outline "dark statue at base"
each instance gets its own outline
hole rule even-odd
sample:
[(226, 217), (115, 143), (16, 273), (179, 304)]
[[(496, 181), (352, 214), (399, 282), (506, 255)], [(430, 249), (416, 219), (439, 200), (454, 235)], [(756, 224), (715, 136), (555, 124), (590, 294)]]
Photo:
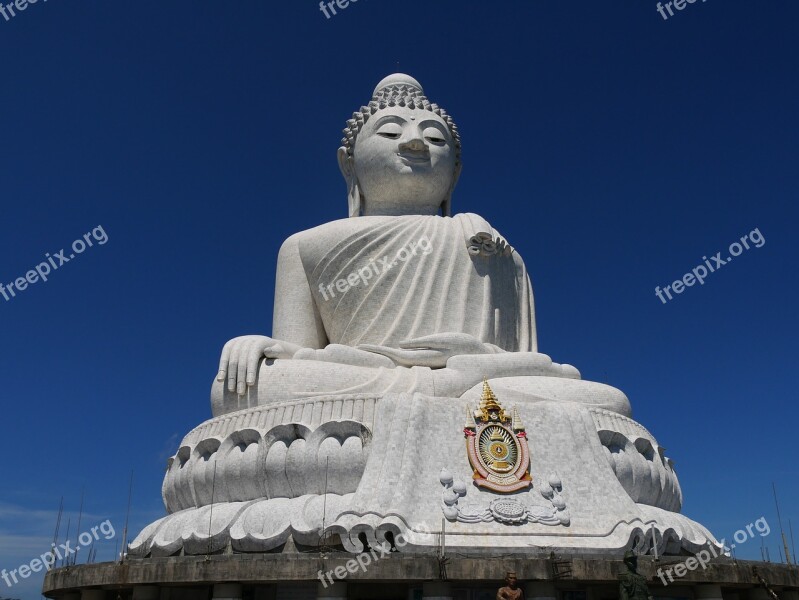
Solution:
[(629, 551), (625, 553), (624, 562), (627, 568), (627, 572), (621, 573), (619, 576), (620, 583), (619, 588), (619, 596), (620, 600), (653, 600), (647, 585), (646, 578), (637, 572), (637, 557), (633, 552)]
[(517, 576), (515, 572), (507, 572), (505, 580), (506, 586), (499, 589), (497, 593), (496, 600), (524, 600), (524, 593), (518, 586)]

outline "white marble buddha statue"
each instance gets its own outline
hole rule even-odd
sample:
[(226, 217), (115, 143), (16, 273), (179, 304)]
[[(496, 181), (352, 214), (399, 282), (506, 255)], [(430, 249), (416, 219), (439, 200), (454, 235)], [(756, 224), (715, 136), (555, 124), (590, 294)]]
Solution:
[(629, 402), (622, 392), (601, 384), (580, 381), (576, 368), (555, 364), (537, 350), (533, 293), (523, 260), (485, 219), (473, 214), (450, 215), (453, 192), (461, 170), (459, 131), (448, 114), (425, 97), (420, 84), (408, 75), (394, 74), (378, 84), (370, 103), (349, 120), (337, 159), (348, 186), (349, 217), (296, 234), (285, 240), (278, 257), (272, 337), (252, 335), (235, 338), (225, 345), (211, 402), (216, 415), (301, 395), (346, 392), (418, 391), (457, 398), (480, 383), (483, 377), (508, 378), (497, 390), (544, 399), (568, 399), (590, 403), (630, 416)]
[(168, 515), (144, 529), (129, 549), (134, 557), (215, 552), (289, 552), (300, 546), (316, 547), (322, 538), (353, 553), (388, 542), (405, 552), (437, 552), (442, 517), (448, 520), (447, 547), (460, 551), (598, 554), (695, 552), (716, 542), (706, 529), (680, 514), (682, 495), (672, 463), (650, 432), (632, 419), (628, 397), (608, 385), (581, 380), (578, 370), (538, 352), (532, 287), (522, 258), (484, 218), (474, 214), (451, 215), (452, 196), (461, 169), (459, 133), (448, 113), (426, 98), (419, 82), (399, 73), (380, 81), (370, 102), (349, 119), (337, 158), (348, 188), (349, 217), (292, 235), (283, 243), (278, 259), (272, 336), (247, 335), (226, 343), (211, 396), (213, 418), (189, 432), (169, 464), (162, 489)]

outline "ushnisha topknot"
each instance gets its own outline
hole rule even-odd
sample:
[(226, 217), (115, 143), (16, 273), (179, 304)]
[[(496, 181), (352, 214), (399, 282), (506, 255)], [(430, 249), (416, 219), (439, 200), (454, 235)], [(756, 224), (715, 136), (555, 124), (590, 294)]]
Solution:
[(420, 83), (409, 75), (398, 73), (387, 77), (378, 84), (373, 93), (371, 101), (353, 114), (352, 118), (347, 121), (347, 127), (343, 130), (344, 136), (341, 143), (347, 152), (348, 156), (352, 156), (358, 135), (369, 118), (380, 110), (395, 106), (405, 106), (411, 109), (420, 109), (430, 111), (442, 118), (446, 124), (454, 140), (456, 152), (456, 166), (461, 166), (461, 142), (457, 126), (447, 112), (436, 104), (430, 102), (426, 96)]

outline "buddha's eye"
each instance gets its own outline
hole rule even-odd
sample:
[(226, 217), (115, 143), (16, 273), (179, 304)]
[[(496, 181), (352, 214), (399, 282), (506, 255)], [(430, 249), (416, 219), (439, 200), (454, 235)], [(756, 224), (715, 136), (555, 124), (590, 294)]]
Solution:
[(424, 138), (429, 142), (436, 145), (444, 145), (446, 142), (446, 140), (440, 131), (436, 128), (432, 127), (428, 127), (424, 132)]
[(399, 139), (402, 134), (402, 129), (400, 125), (396, 123), (388, 123), (382, 124), (376, 132), (377, 135), (390, 139)]

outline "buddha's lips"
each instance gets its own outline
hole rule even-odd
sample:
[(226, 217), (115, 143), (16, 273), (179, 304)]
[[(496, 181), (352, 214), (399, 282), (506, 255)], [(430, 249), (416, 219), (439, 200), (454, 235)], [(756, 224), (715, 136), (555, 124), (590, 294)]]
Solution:
[(405, 161), (416, 164), (424, 164), (430, 162), (430, 154), (424, 154), (416, 155), (412, 154), (396, 153), (400, 158)]

